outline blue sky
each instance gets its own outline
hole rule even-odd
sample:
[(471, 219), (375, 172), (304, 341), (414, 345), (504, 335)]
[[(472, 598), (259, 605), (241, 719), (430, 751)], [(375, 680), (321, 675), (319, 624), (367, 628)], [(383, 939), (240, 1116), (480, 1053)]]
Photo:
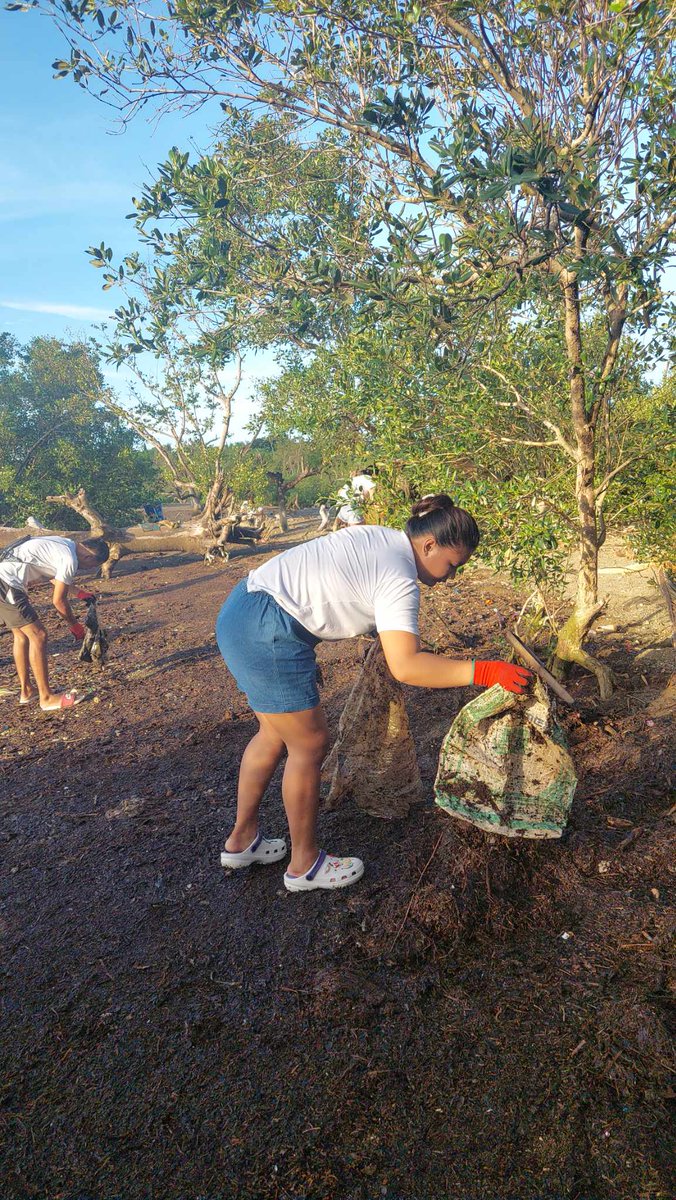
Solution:
[[(131, 198), (174, 144), (184, 150), (208, 143), (208, 117), (205, 111), (185, 117), (173, 114), (154, 124), (139, 116), (124, 132), (118, 132), (114, 111), (106, 108), (68, 79), (53, 79), (52, 61), (67, 56), (67, 45), (54, 24), (39, 13), (10, 13), (0, 7), (0, 331), (8, 331), (23, 343), (40, 334), (65, 338), (89, 334), (123, 298), (118, 291), (102, 292), (102, 274), (89, 265), (86, 247), (105, 241), (118, 256), (135, 246), (133, 223), (124, 219), (132, 209)], [(270, 357), (261, 356), (245, 366), (245, 381), (234, 409), (233, 434), (240, 435), (252, 409), (247, 397), (255, 387), (255, 379), (275, 372)], [(107, 377), (124, 400), (124, 375), (113, 370)]]
[[(172, 114), (153, 124), (142, 115), (121, 133), (113, 113), (67, 79), (54, 80), (51, 62), (67, 55), (67, 45), (54, 24), (40, 13), (10, 13), (0, 7), (0, 327), (24, 343), (39, 334), (63, 337), (87, 335), (120, 301), (122, 293), (101, 291), (102, 274), (89, 265), (86, 247), (105, 241), (119, 257), (135, 247), (133, 224), (124, 218), (132, 207), (131, 200), (174, 144), (184, 150), (209, 143), (209, 114), (205, 110), (186, 116)], [(256, 380), (276, 372), (270, 355), (262, 355), (245, 363), (244, 382), (234, 407), (233, 434), (240, 437), (251, 414), (250, 396), (255, 390)], [(112, 371), (106, 376), (124, 402), (124, 373)]]

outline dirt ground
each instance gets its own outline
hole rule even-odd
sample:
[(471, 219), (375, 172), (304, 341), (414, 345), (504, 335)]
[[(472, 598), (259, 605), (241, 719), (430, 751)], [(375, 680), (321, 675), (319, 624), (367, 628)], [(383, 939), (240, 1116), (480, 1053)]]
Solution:
[[(667, 1022), (673, 815), (670, 811), (670, 629), (648, 572), (616, 573), (631, 557), (620, 547), (604, 560), (611, 601), (595, 646), (618, 671), (623, 686), (607, 704), (597, 704), (594, 680), (577, 672), (569, 682), (578, 708), (561, 714), (580, 778), (570, 824), (562, 841), (518, 844), (462, 826), (432, 804), (432, 785), (441, 738), (471, 691), (407, 691), (407, 702), (428, 800), (405, 820), (388, 822), (365, 816), (351, 804), (321, 818), (321, 841), (334, 853), (356, 853), (367, 861), (363, 882), (341, 893), (286, 894), (281, 867), (226, 873), (218, 853), (234, 811), (238, 760), (256, 724), (219, 657), (212, 630), (218, 610), (233, 584), (275, 547), (267, 546), (215, 567), (181, 556), (124, 559), (112, 581), (100, 585), (100, 616), (113, 641), (105, 671), (77, 664), (70, 637), (38, 596), (50, 628), (54, 681), (88, 688), (89, 701), (61, 717), (17, 707), (9, 636), (0, 635), (0, 758), (2, 762), (0, 1188), (1, 1200), (666, 1200), (671, 1193), (666, 1110), (671, 1091)], [(524, 599), (483, 569), (423, 597), (423, 634), (432, 645), (466, 657), (504, 654), (496, 613), (517, 610)], [(332, 730), (360, 666), (360, 640), (320, 646), (324, 698)], [(280, 836), (285, 826), (277, 776), (263, 808), (264, 830)], [(313, 523), (296, 517), (289, 540), (308, 535)]]

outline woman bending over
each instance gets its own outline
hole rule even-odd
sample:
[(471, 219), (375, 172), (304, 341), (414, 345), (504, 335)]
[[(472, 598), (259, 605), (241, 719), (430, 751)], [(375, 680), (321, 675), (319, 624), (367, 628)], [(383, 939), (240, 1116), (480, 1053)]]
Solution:
[(321, 766), (329, 745), (329, 732), (317, 689), (315, 647), (322, 640), (335, 640), (378, 632), (389, 671), (402, 683), (431, 689), (500, 683), (517, 694), (529, 686), (530, 672), (501, 661), (456, 660), (421, 650), (418, 627), (419, 581), (431, 587), (452, 578), (475, 550), (481, 537), (474, 518), (445, 495), (436, 493), (415, 504), (404, 531), (380, 526), (354, 526), (327, 537), (314, 539), (270, 559), (234, 588), (218, 615), (216, 634), (222, 656), (257, 717), (259, 729), (245, 750), (240, 766), (236, 820), (220, 859), (229, 869), (277, 861), (288, 852), (284, 840), (263, 838), (257, 825), (260, 801), (281, 758), (287, 754), (281, 789), (291, 838), (291, 857), (283, 880), (288, 891), (343, 887), (359, 880), (365, 866), (359, 858), (338, 858), (318, 848), (317, 831)]

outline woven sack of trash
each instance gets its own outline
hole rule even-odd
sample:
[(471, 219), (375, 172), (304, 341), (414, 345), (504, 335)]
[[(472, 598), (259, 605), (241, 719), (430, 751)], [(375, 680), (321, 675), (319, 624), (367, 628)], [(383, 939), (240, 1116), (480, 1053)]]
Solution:
[(442, 745), (435, 787), (435, 802), (450, 814), (486, 831), (511, 837), (534, 838), (560, 838), (567, 821), (577, 780), (562, 730), (555, 720), (546, 689), (537, 681), (532, 695), (518, 696), (496, 685), (476, 697), (460, 711)]
[(401, 685), (392, 676), (387, 666), (380, 641), (376, 639), (370, 649), (341, 716), (336, 741), (322, 768), (322, 779), (330, 788), (322, 807), (334, 811), (347, 796), (353, 796), (357, 806), (371, 815), (391, 819), (407, 817), (411, 805), (421, 802), (424, 794)]

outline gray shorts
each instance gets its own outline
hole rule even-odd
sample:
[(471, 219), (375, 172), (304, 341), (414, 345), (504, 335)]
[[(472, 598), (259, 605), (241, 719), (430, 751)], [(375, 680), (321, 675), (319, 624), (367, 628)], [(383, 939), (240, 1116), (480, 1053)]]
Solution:
[[(11, 629), (19, 628), (26, 625), (39, 621), (38, 614), (31, 604), (27, 593), (13, 589), (9, 589), (0, 580), (0, 625), (4, 625)], [(7, 599), (7, 590), (11, 591), (12, 601)]]

